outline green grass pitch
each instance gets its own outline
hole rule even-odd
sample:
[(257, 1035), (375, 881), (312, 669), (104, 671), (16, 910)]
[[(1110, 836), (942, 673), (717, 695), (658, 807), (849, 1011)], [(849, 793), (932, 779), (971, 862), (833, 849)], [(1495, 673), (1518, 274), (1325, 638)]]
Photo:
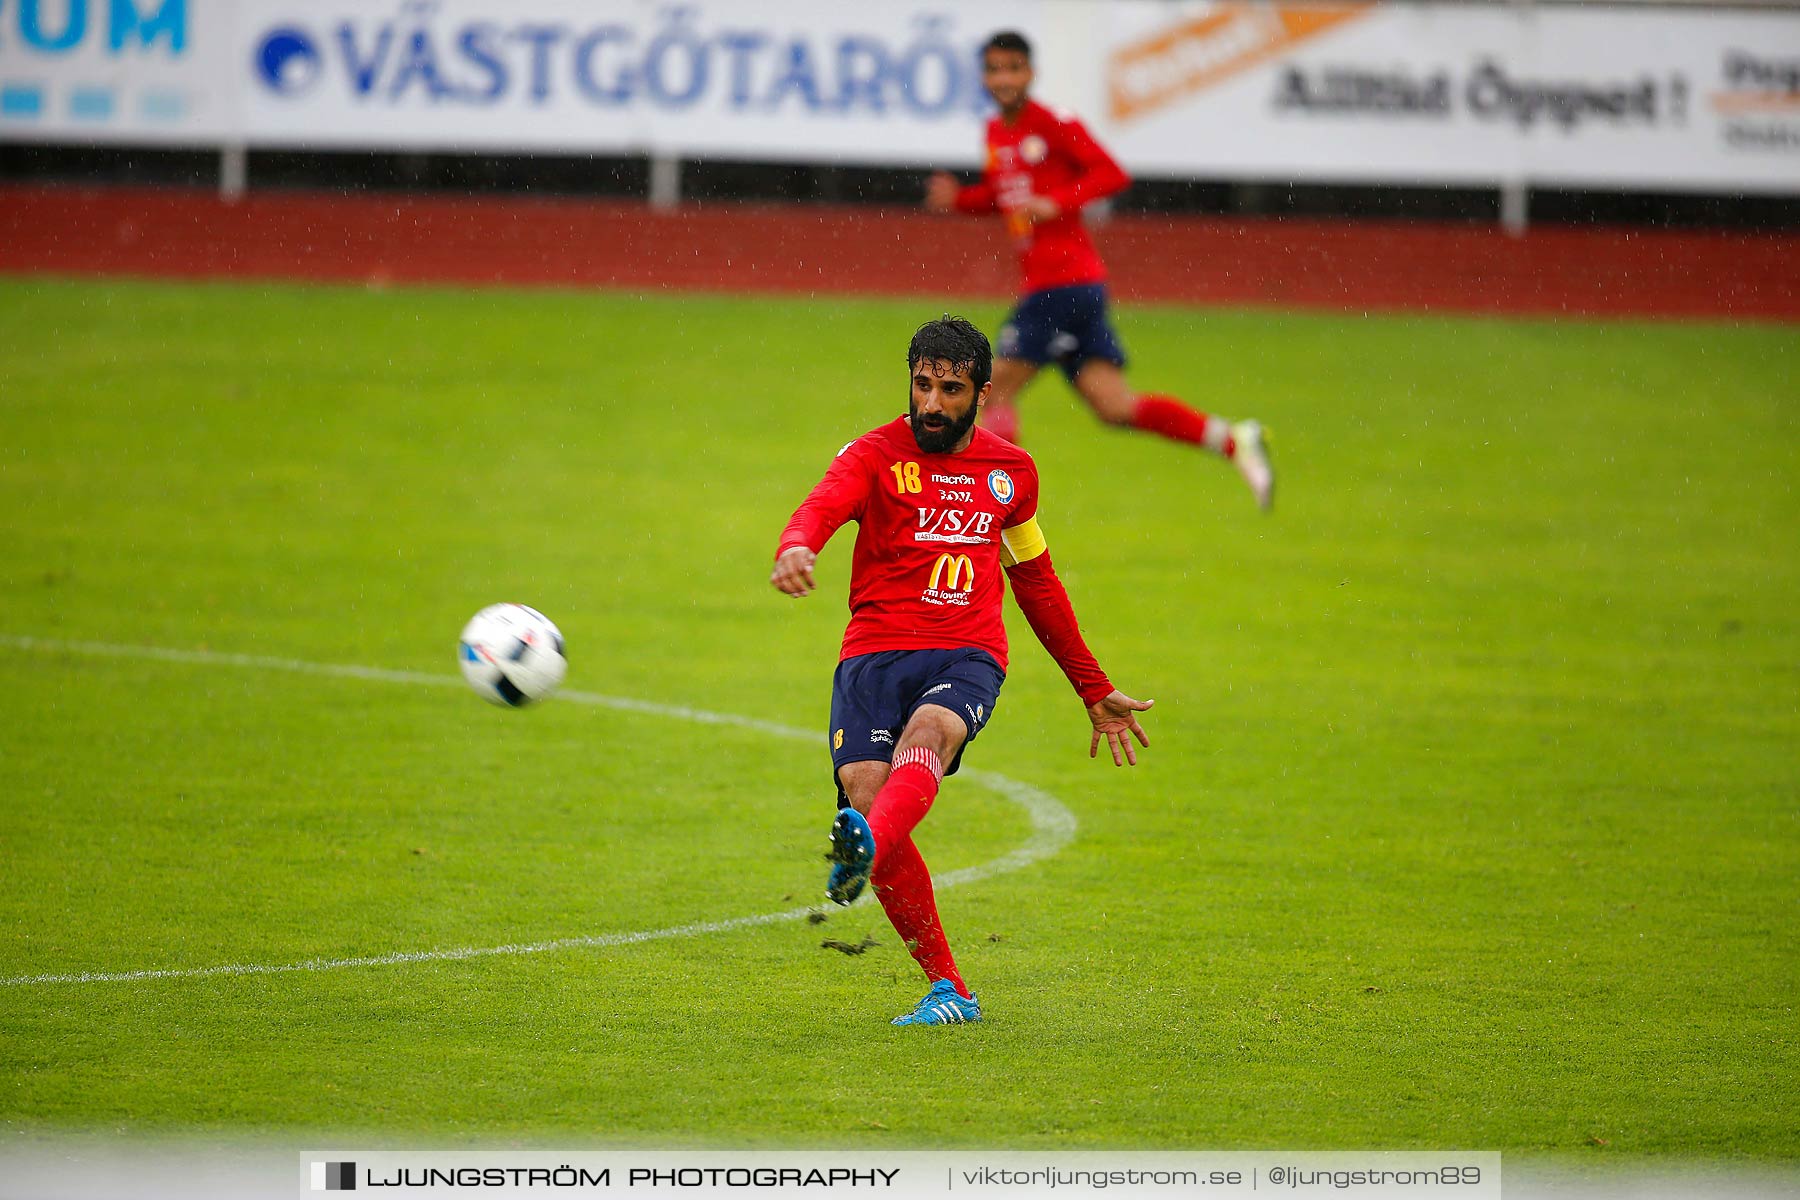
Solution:
[[(1092, 645), (1123, 689), (1158, 701), (1136, 771), (1089, 761), (1082, 710), (1010, 605), (1015, 663), (995, 720), (969, 761), (1049, 792), (1077, 817), (1075, 838), (1049, 859), (943, 893), (944, 916), (989, 1021), (939, 1033), (890, 1028), (923, 988), (877, 909), (633, 944), (319, 971), (0, 986), (0, 1131), (349, 1135), (367, 1140), (684, 1146), (1472, 1148), (1597, 1160), (1800, 1156), (1800, 405), (1800, 335), (1786, 327), (1279, 315), (1142, 307), (1120, 313), (1137, 383), (1271, 426), (1282, 488), (1265, 519), (1227, 466), (1170, 444), (1102, 429), (1053, 378), (1028, 394), (1025, 431), (1044, 477), (1043, 525)], [(0, 285), (0, 934), (0, 977), (281, 964), (630, 933), (795, 909), (819, 893), (830, 804), (823, 727), (847, 581), (848, 531), (824, 555), (820, 593), (797, 604), (766, 585), (776, 533), (841, 443), (902, 411), (910, 329), (954, 303), (13, 281)], [(753, 730), (558, 701), (525, 713), (492, 709), (463, 688), (72, 651), (79, 642), (453, 674), (455, 634), (477, 607), (506, 598), (541, 606), (568, 634), (571, 688), (818, 730), (816, 747)], [(1027, 814), (990, 787), (952, 780), (920, 834), (938, 871), (992, 863), (1031, 837)], [(877, 940), (856, 958), (819, 945)]]

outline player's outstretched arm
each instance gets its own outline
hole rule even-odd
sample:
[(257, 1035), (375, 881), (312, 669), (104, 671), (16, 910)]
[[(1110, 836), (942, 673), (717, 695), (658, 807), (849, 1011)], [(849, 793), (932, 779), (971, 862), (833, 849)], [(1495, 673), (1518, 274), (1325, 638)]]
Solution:
[(1085, 706), (1093, 728), (1089, 757), (1096, 757), (1102, 737), (1106, 739), (1116, 765), (1136, 765), (1136, 752), (1131, 743), (1133, 737), (1146, 748), (1150, 743), (1135, 714), (1151, 709), (1153, 701), (1137, 701), (1113, 687), (1086, 645), (1065, 590), (1056, 574), (1035, 519), (1003, 531), (1008, 555), (1015, 560), (1008, 570), (1013, 593), (1035, 634), (1063, 670)]
[(959, 181), (952, 175), (947, 172), (939, 171), (929, 177), (926, 184), (925, 201), (926, 208), (930, 211), (938, 213), (949, 213), (955, 211), (957, 196), (961, 188)]
[(988, 214), (997, 211), (994, 188), (985, 179), (967, 187), (963, 186), (953, 174), (939, 171), (930, 176), (926, 181), (925, 206), (929, 211), (940, 213), (960, 213), (972, 215)]
[(1089, 757), (1096, 757), (1102, 738), (1106, 739), (1116, 766), (1136, 765), (1136, 754), (1131, 740), (1134, 736), (1139, 744), (1147, 748), (1150, 743), (1135, 714), (1146, 711), (1154, 707), (1154, 700), (1137, 701), (1117, 689), (1086, 707), (1093, 729)]
[(841, 448), (825, 474), (790, 519), (781, 536), (770, 582), (774, 587), (793, 598), (804, 597), (816, 587), (813, 571), (818, 552), (847, 520), (860, 519), (871, 491), (871, 478), (860, 439)]
[(800, 598), (811, 592), (816, 586), (813, 570), (818, 556), (806, 546), (793, 546), (779, 554), (770, 581), (774, 587), (791, 597)]

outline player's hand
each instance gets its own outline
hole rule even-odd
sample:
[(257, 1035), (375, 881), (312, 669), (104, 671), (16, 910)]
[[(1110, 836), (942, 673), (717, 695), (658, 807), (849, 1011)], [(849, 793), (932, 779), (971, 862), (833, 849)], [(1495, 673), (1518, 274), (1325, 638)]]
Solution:
[(1107, 742), (1116, 766), (1137, 765), (1136, 753), (1131, 741), (1133, 735), (1142, 746), (1148, 747), (1149, 741), (1135, 714), (1153, 708), (1154, 700), (1138, 701), (1115, 689), (1108, 695), (1086, 708), (1094, 729), (1090, 747), (1090, 758), (1096, 757), (1103, 735)]
[(818, 556), (805, 546), (795, 546), (788, 549), (778, 557), (770, 581), (775, 588), (794, 598), (804, 597), (817, 586), (812, 572)]
[(1036, 223), (1048, 222), (1061, 215), (1062, 210), (1059, 204), (1048, 196), (1032, 195), (1024, 202), (1023, 211)]
[(947, 172), (939, 171), (930, 176), (926, 183), (925, 205), (928, 210), (939, 213), (948, 213), (954, 210), (957, 196), (960, 190), (960, 184), (956, 177)]

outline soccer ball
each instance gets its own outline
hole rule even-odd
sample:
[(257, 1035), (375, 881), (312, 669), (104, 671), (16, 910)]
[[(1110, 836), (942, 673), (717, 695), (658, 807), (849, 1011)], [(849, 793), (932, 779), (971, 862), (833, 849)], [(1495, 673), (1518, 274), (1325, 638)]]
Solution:
[(549, 697), (561, 683), (567, 671), (563, 637), (555, 624), (538, 611), (520, 604), (502, 603), (483, 608), (465, 625), (460, 638), (459, 661), (465, 678), (478, 694), (495, 705), (521, 707)]

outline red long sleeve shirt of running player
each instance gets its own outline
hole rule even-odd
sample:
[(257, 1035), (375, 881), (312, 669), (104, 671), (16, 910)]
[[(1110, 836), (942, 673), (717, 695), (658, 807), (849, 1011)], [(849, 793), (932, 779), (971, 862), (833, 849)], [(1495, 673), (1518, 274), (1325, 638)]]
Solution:
[[(1013, 124), (997, 115), (988, 122), (986, 167), (981, 182), (958, 191), (955, 208), (969, 214), (1000, 212), (1018, 251), (1026, 293), (1054, 287), (1099, 283), (1105, 279), (1105, 269), (1079, 213), (1082, 206), (1122, 191), (1130, 182), (1126, 173), (1076, 118), (1027, 100)], [(1053, 199), (1062, 211), (1056, 218), (1034, 223), (1023, 209), (1032, 194)]]
[(1113, 687), (1087, 648), (1036, 521), (1038, 478), (1035, 463), (1024, 451), (978, 427), (962, 452), (929, 455), (920, 451), (907, 418), (901, 417), (846, 445), (783, 530), (776, 557), (799, 545), (818, 553), (842, 524), (854, 520), (860, 525), (853, 553), (849, 600), (851, 618), (842, 643), (841, 659), (879, 651), (973, 647), (989, 652), (1005, 670), (1008, 646), (1001, 612), (1007, 574), (1029, 623), (1087, 704), (1110, 694)]

